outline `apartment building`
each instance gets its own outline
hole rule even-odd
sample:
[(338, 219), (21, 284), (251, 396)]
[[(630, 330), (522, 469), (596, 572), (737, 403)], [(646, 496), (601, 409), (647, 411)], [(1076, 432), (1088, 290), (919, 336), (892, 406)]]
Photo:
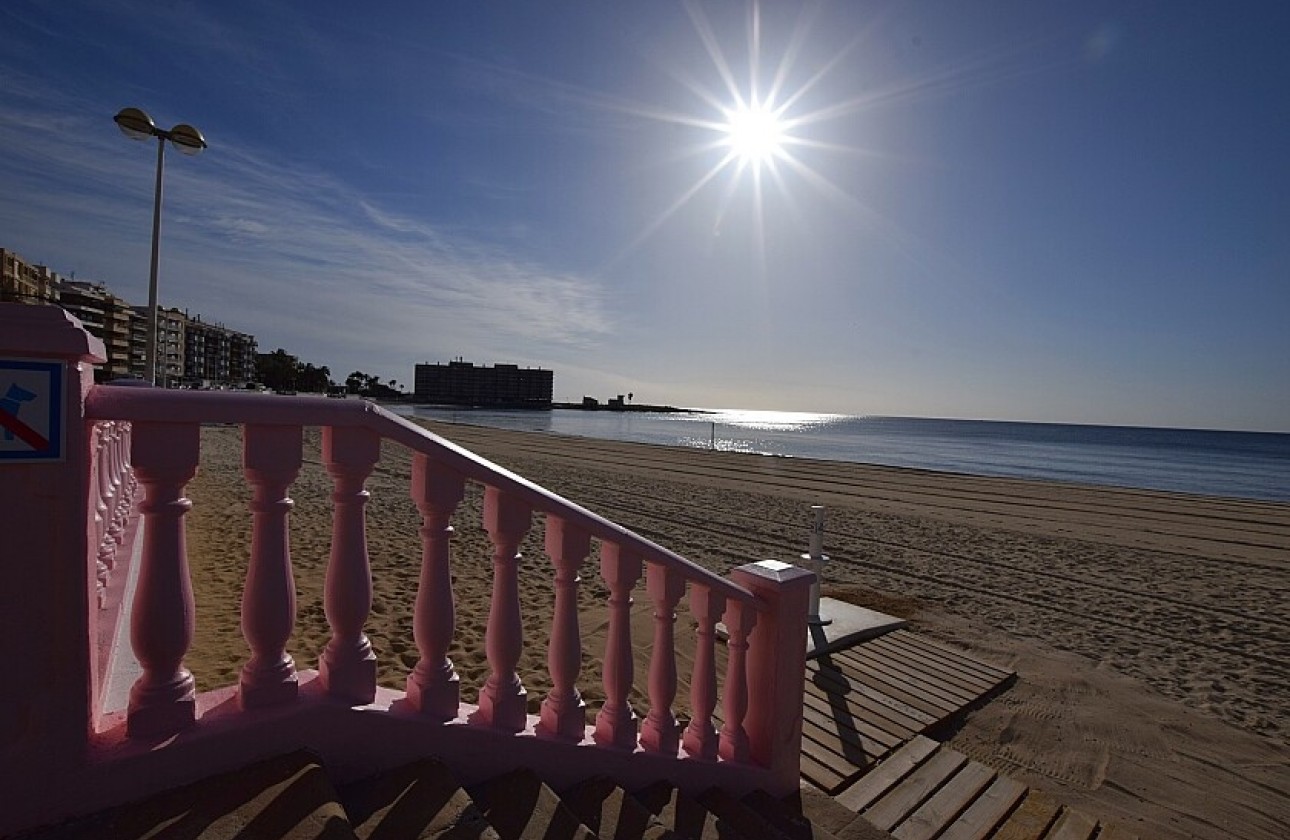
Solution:
[(191, 387), (209, 387), (217, 385), (230, 385), (241, 387), (255, 381), (255, 358), (257, 347), (254, 336), (229, 329), (220, 324), (201, 321), (200, 316), (189, 316), (184, 326), (184, 367), (183, 382)]
[[(147, 378), (146, 359), (149, 326), (148, 307), (129, 304), (101, 283), (69, 280), (40, 265), (29, 263), (11, 250), (0, 248), (0, 302), (55, 303), (78, 318), (89, 332), (103, 340), (109, 361), (95, 370), (100, 381), (126, 377)], [(159, 307), (157, 325), (157, 383), (162, 386), (217, 387), (225, 386), (242, 387), (256, 380), (255, 364), (257, 345), (255, 337), (190, 315), (184, 310)]]
[(126, 301), (112, 293), (103, 284), (84, 281), (64, 280), (59, 287), (59, 304), (83, 323), (89, 332), (103, 340), (108, 362), (96, 369), (96, 379), (107, 380), (139, 375), (143, 365), (142, 357), (143, 345), (137, 343), (139, 336), (138, 322), (140, 317)]
[(57, 302), (59, 298), (59, 276), (44, 266), (30, 263), (11, 250), (0, 248), (0, 301), (30, 303)]
[[(185, 311), (175, 308), (158, 307), (157, 332), (157, 383), (165, 387), (174, 387), (185, 381), (186, 363), (186, 326), (189, 319)], [(140, 371), (146, 367), (146, 339), (148, 328), (148, 310), (146, 306), (135, 306), (135, 310), (142, 329), (142, 340), (140, 344)]]
[(415, 399), (419, 402), (435, 404), (483, 407), (532, 408), (551, 408), (553, 390), (553, 370), (521, 368), (514, 364), (499, 364), (492, 367), (480, 366), (458, 359), (445, 364), (419, 364), (415, 366), (414, 383)]

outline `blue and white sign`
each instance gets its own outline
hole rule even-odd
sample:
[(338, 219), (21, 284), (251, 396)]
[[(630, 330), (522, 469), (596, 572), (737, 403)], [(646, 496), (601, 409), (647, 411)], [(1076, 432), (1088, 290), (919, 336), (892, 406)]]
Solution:
[(0, 359), (0, 463), (55, 461), (63, 459), (64, 443), (63, 391), (66, 375), (64, 362), (21, 359)]

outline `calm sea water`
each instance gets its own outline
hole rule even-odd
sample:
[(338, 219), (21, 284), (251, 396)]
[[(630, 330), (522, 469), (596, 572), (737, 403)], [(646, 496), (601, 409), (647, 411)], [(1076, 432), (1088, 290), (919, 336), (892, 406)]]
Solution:
[(1031, 478), (1265, 500), (1290, 501), (1290, 434), (856, 416), (766, 411), (714, 410), (686, 414), (593, 412), (558, 409), (545, 412), (395, 406), (396, 412), (434, 420), (517, 430), (533, 430), (602, 439), (884, 465), (979, 475)]

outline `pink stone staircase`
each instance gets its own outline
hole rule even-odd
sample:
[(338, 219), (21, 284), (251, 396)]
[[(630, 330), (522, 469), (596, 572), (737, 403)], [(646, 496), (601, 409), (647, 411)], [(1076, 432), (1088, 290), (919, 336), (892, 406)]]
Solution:
[[(293, 750), (307, 748), (322, 757), (332, 781), (343, 785), (430, 755), (442, 755), (460, 783), (470, 786), (523, 766), (559, 790), (596, 775), (634, 791), (664, 779), (691, 796), (717, 785), (737, 796), (759, 789), (783, 797), (799, 787), (805, 625), (812, 574), (773, 559), (747, 563), (724, 578), (369, 402), (93, 385), (93, 365), (103, 360), (102, 343), (58, 307), (0, 304), (0, 356), (52, 361), (65, 369), (62, 391), (47, 395), (64, 419), (65, 458), (41, 463), (0, 462), (0, 504), (5, 526), (0, 608), (11, 631), (0, 635), (0, 775), (6, 786), (0, 835), (97, 811)], [(244, 474), (250, 487), (251, 551), (241, 602), (247, 656), (236, 683), (200, 693), (184, 660), (199, 622), (189, 576), (183, 520), (192, 504), (183, 494), (200, 463), (200, 428), (212, 422), (242, 429)], [(375, 653), (364, 629), (372, 603), (371, 568), (367, 552), (364, 485), (384, 445), (404, 446), (414, 454), (410, 494), (421, 514), (422, 558), (412, 629), (418, 656), (401, 691), (376, 686)], [(332, 537), (323, 599), (331, 637), (314, 668), (297, 662), (286, 648), (297, 616), (288, 524), (305, 426), (321, 428), (323, 462), (332, 480)], [(491, 541), (492, 596), (485, 638), (489, 673), (474, 705), (460, 702), (460, 678), (447, 654), (455, 632), (451, 529), (467, 482), (483, 487), (483, 525)], [(549, 635), (525, 640), (518, 589), (518, 547), (540, 514), (554, 583)], [(608, 595), (609, 628), (601, 666), (583, 673), (577, 571), (595, 546)], [(628, 700), (637, 684), (630, 612), (633, 598), (646, 598), (653, 608), (649, 664), (640, 682), (648, 710), (639, 718)], [(552, 689), (529, 715), (529, 693), (516, 669), (525, 644), (544, 645)], [(118, 664), (110, 640), (123, 638), (139, 668), (120, 712), (104, 702)], [(124, 541), (137, 514), (141, 542), (132, 604), (123, 609)], [(597, 680), (606, 698), (590, 727), (579, 684)], [(675, 621), (685, 612), (698, 625), (694, 643), (678, 657)], [(677, 660), (693, 663), (688, 697), (678, 698)], [(714, 626), (720, 620), (731, 630), (719, 675)]]

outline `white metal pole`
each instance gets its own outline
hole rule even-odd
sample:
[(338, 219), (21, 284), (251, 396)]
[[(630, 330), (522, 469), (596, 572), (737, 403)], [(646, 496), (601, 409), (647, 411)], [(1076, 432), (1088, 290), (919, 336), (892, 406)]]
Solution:
[(159, 252), (159, 234), (161, 214), (163, 168), (165, 141), (164, 136), (158, 136), (158, 147), (152, 235), (152, 246), (149, 288), (148, 320), (149, 327), (148, 331), (145, 362), (148, 383), (156, 384), (158, 325), (158, 274)]
[(820, 615), (820, 591), (824, 567), (830, 559), (823, 552), (823, 542), (825, 522), (825, 508), (821, 505), (811, 505), (812, 519), (808, 553), (800, 555), (806, 567), (815, 572), (816, 580), (811, 586), (808, 616), (808, 623), (819, 626), (830, 624), (832, 620)]

